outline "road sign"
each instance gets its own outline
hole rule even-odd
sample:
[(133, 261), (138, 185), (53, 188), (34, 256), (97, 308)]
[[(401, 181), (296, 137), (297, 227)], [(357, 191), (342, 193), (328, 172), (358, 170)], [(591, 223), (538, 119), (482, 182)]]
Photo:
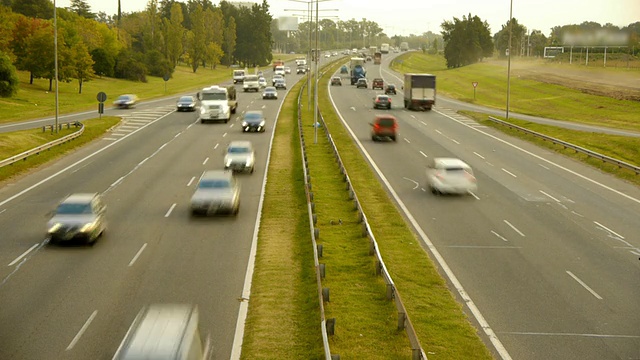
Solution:
[(170, 75), (169, 73), (165, 73), (163, 77), (163, 79), (165, 82), (169, 80), (170, 79)]
[(99, 92), (97, 95), (97, 99), (100, 103), (104, 103), (102, 102), (106, 101), (107, 97), (106, 93), (102, 92)]
[(478, 82), (472, 82), (473, 87), (476, 88), (478, 84)]

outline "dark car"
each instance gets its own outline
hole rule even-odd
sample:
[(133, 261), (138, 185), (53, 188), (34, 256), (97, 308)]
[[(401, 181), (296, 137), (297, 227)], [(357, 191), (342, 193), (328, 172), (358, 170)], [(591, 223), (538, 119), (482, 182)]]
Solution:
[(249, 131), (264, 132), (265, 130), (265, 119), (262, 110), (254, 110), (252, 111), (247, 111), (244, 116), (241, 124), (243, 132), (251, 132)]
[(384, 80), (381, 78), (374, 78), (372, 84), (372, 89), (384, 89)]
[(379, 115), (375, 117), (374, 122), (370, 124), (372, 126), (371, 135), (372, 141), (376, 141), (380, 140), (384, 138), (388, 138), (395, 142), (396, 140), (398, 125), (397, 120), (394, 116), (388, 115)]
[(117, 98), (113, 103), (117, 108), (122, 108), (127, 109), (135, 107), (136, 104), (138, 100), (137, 96), (133, 94), (125, 94), (127, 95), (122, 95)]
[(266, 87), (264, 90), (262, 97), (264, 99), (277, 99), (278, 97), (278, 93), (276, 88), (274, 87)]
[(347, 66), (345, 65), (343, 65), (340, 70), (340, 73), (343, 74), (348, 74), (349, 72), (349, 70)]
[(366, 78), (361, 78), (357, 80), (356, 85), (357, 88), (368, 88), (368, 83)]
[(389, 96), (385, 95), (377, 95), (377, 96), (372, 99), (374, 99), (373, 104), (373, 108), (376, 109), (380, 108), (387, 109), (391, 109), (391, 99)]
[(384, 93), (387, 95), (391, 94), (396, 95), (396, 88), (394, 84), (387, 84), (385, 88)]
[(342, 85), (341, 78), (339, 77), (332, 77), (331, 79), (331, 83), (330, 83), (332, 86), (336, 85), (340, 86)]
[(177, 111), (195, 111), (196, 109), (196, 101), (194, 97), (192, 96), (183, 96), (178, 99), (176, 107), (177, 107)]

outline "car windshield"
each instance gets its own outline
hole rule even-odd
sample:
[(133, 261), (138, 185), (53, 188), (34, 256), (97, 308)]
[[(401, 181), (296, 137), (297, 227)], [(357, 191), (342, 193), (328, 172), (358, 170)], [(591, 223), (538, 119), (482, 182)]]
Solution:
[(70, 215), (77, 214), (90, 214), (92, 213), (91, 209), (91, 205), (88, 203), (63, 203), (58, 206), (56, 213), (59, 214)]
[(130, 98), (130, 97), (126, 95), (122, 95), (120, 96), (119, 96), (117, 100), (129, 100)]
[(395, 123), (396, 122), (392, 119), (387, 119), (383, 118), (378, 121), (378, 124), (383, 127), (393, 127)]
[(384, 101), (388, 101), (390, 99), (386, 96), (378, 96), (378, 98), (377, 96), (378, 100)]
[(193, 98), (189, 96), (184, 96), (179, 99), (180, 102), (192, 102), (193, 100)]
[(258, 120), (262, 118), (262, 115), (258, 113), (246, 113), (244, 119), (247, 120)]
[(226, 94), (223, 92), (205, 92), (201, 93), (201, 100), (226, 100)]
[(249, 153), (250, 151), (251, 150), (247, 147), (231, 147), (228, 149), (228, 153), (236, 153), (234, 154), (243, 153)]
[(213, 105), (209, 105), (205, 106), (206, 109), (211, 110), (218, 110), (220, 109), (220, 105), (215, 105), (215, 104)]
[(215, 188), (218, 189), (229, 188), (230, 184), (228, 180), (220, 179), (215, 179), (211, 180), (204, 180), (199, 183), (199, 188), (204, 188), (211, 189)]

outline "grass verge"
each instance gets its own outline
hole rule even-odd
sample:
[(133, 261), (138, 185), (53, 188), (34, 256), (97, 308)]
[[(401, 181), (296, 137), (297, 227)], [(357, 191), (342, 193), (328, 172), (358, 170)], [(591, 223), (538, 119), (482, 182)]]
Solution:
[(322, 353), (322, 340), (315, 273), (306, 202), (302, 164), (297, 127), (297, 95), (302, 83), (294, 86), (285, 100), (279, 118), (273, 143), (261, 221), (251, 295), (242, 350), (242, 359), (308, 359), (319, 358)]
[[(637, 115), (640, 111), (640, 101), (620, 100), (605, 96), (591, 95), (580, 90), (554, 84), (537, 81), (526, 76), (517, 76), (512, 72), (510, 88), (510, 108), (513, 112), (600, 126), (640, 131), (640, 122)], [(494, 63), (479, 63), (455, 69), (446, 69), (445, 57), (411, 52), (399, 56), (390, 66), (398, 72), (428, 72), (437, 75), (438, 92), (459, 100), (500, 109), (504, 108), (506, 102), (507, 72), (505, 67)], [(475, 101), (472, 82), (479, 82)]]
[[(343, 126), (340, 120), (334, 112), (327, 110), (333, 108), (328, 96), (326, 79), (320, 82), (322, 91), (319, 96), (319, 107), (323, 110), (323, 116), (338, 148), (355, 190), (372, 227), (384, 260), (402, 297), (421, 344), (431, 357), (442, 359), (491, 359), (492, 355), (480, 338), (453, 294), (449, 290), (445, 281), (437, 271), (433, 263), (383, 187), (378, 181), (372, 181), (376, 176)], [(371, 358), (379, 358), (378, 353), (383, 346), (373, 345), (372, 341), (368, 345)], [(315, 166), (311, 170), (312, 180), (320, 170), (314, 170)], [(359, 353), (355, 358), (370, 358)], [(338, 318), (336, 327), (340, 329), (341, 318)], [(318, 188), (317, 180), (314, 180), (314, 188)], [(363, 239), (350, 241), (364, 243)], [(321, 228), (321, 238), (326, 239), (323, 233)], [(328, 282), (333, 275), (327, 275)], [(353, 287), (359, 286), (351, 283)]]
[[(567, 142), (640, 167), (640, 147), (638, 147), (639, 140), (636, 138), (597, 133), (577, 131), (553, 126), (535, 123), (510, 117), (509, 122), (515, 125)], [(524, 140), (544, 148), (550, 149), (556, 152), (590, 165), (598, 169), (634, 184), (640, 185), (640, 177), (632, 171), (610, 164), (563, 147), (543, 140), (537, 137), (503, 126), (488, 119), (489, 114), (480, 112), (460, 111), (459, 113), (474, 119), (480, 123), (497, 129), (504, 133)], [(495, 117), (504, 121), (505, 117)]]
[[(0, 168), (0, 182), (24, 173), (32, 169), (65, 155), (69, 152), (84, 145), (97, 138), (102, 136), (108, 129), (115, 125), (120, 121), (120, 117), (104, 116), (100, 119), (94, 119), (82, 121), (85, 126), (84, 133), (79, 137), (63, 144), (54, 147), (21, 161)], [(5, 159), (11, 156), (18, 154), (69, 134), (77, 130), (76, 128), (64, 129), (53, 135), (50, 131), (42, 132), (42, 128), (5, 133), (0, 133), (0, 159)]]

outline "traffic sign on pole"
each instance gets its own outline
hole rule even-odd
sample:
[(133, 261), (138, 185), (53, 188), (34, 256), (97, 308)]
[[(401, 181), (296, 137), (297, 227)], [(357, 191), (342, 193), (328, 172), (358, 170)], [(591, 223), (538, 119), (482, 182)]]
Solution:
[(478, 83), (479, 82), (472, 82), (472, 83), (474, 90), (474, 102), (476, 99), (476, 90)]

